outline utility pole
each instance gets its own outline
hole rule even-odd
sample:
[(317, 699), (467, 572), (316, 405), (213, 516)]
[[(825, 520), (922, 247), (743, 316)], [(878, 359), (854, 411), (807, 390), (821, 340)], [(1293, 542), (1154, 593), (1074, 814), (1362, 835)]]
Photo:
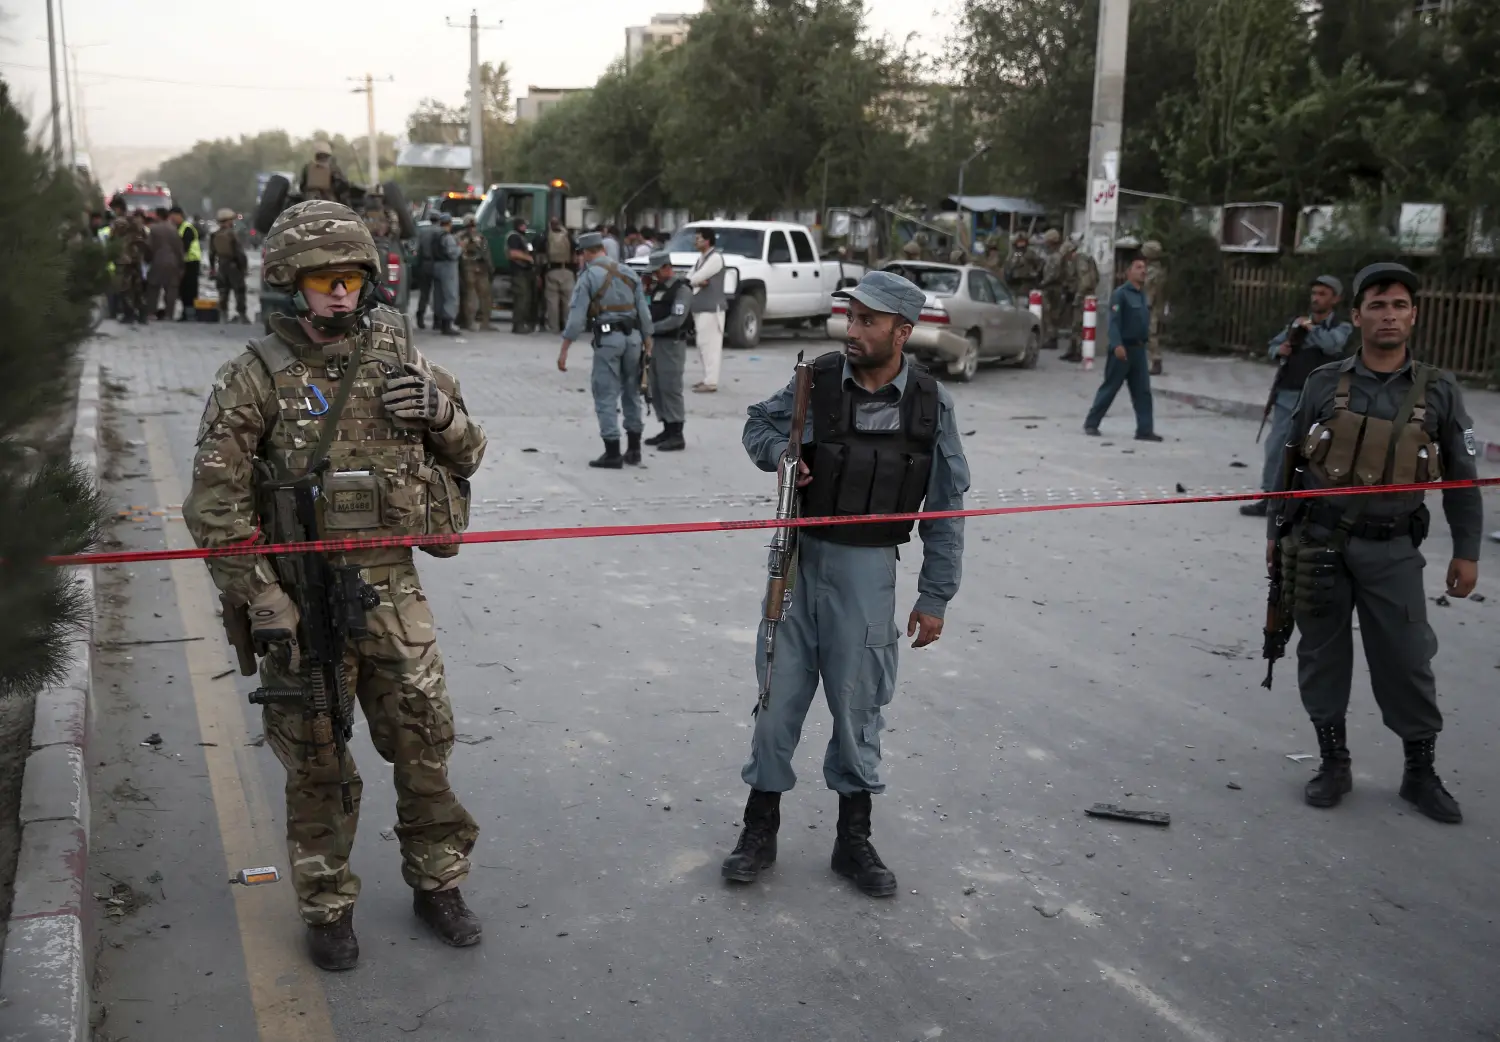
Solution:
[(64, 0), (57, 0), (60, 37), (63, 61), (63, 74), (68, 130), (68, 152), (70, 169), (76, 169), (77, 162), (75, 122), (75, 113), (70, 73), (69, 50), (66, 29)]
[(469, 183), (478, 187), (480, 193), (487, 191), (487, 178), (484, 157), (483, 125), (484, 115), (484, 104), (479, 56), (479, 34), (482, 29), (498, 29), (502, 23), (481, 27), (476, 10), (472, 10), (466, 26), (449, 19), (447, 23), (452, 28), (467, 28), (470, 34), (469, 143), (471, 150), (471, 163), (467, 176)]
[(1099, 282), (1093, 293), (1098, 297), (1100, 340), (1108, 344), (1108, 301), (1113, 291), (1116, 225), (1118, 212), (1119, 182), (1130, 0), (1100, 0), (1096, 47), (1096, 66), (1090, 142), (1088, 195), (1086, 200), (1088, 230), (1084, 248), (1090, 250), (1098, 266)]
[(62, 162), (60, 111), (58, 89), (57, 53), (55, 37), (53, 7), (52, 0), (47, 0), (47, 12), (51, 103), (52, 139), (51, 151), (54, 167), (61, 168)]
[[(375, 115), (374, 92), (374, 83), (378, 81), (368, 71), (363, 78), (364, 86), (352, 89), (352, 93), (365, 93), (367, 97), (367, 119), (368, 123), (367, 154), (368, 176), (371, 189), (379, 185), (379, 159)], [(393, 82), (393, 77), (387, 76), (377, 82)], [(350, 77), (348, 79), (359, 81), (355, 77)]]
[(990, 148), (989, 144), (981, 143), (976, 151), (959, 165), (958, 180), (957, 213), (957, 226), (961, 233), (959, 237), (960, 245), (967, 251), (973, 248), (973, 237), (964, 215), (965, 206), (964, 201), (965, 177), (967, 165), (974, 160), (986, 154)]

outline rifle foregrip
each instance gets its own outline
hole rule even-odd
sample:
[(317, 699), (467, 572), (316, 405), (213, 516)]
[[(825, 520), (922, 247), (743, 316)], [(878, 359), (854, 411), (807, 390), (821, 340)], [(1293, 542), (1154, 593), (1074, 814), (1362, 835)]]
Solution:
[(306, 699), (308, 693), (299, 689), (258, 688), (249, 695), (249, 702), (253, 705), (260, 705), (284, 703), (300, 703)]
[(767, 621), (780, 622), (784, 616), (785, 594), (787, 587), (787, 578), (772, 578), (768, 584), (764, 616)]

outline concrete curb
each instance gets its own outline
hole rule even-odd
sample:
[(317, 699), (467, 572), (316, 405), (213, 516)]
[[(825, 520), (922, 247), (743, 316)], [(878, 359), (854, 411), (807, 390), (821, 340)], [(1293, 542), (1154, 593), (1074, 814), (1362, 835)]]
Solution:
[[(75, 641), (67, 679), (38, 693), (29, 756), (25, 768), (20, 815), (22, 829), (13, 904), (0, 974), (0, 1036), (11, 1042), (84, 1042), (88, 1037), (89, 995), (85, 955), (86, 885), (90, 814), (85, 757), (92, 692), (92, 629)], [(86, 359), (80, 382), (71, 452), (98, 480), (100, 374), (97, 360)], [(90, 601), (96, 600), (93, 568), (74, 570)]]
[[(1233, 417), (1258, 421), (1263, 413), (1264, 403), (1249, 402), (1154, 386), (1151, 393), (1167, 399), (1183, 403), (1195, 408)], [(1478, 456), (1487, 462), (1500, 464), (1500, 442), (1485, 440), (1481, 435), (1475, 438)]]

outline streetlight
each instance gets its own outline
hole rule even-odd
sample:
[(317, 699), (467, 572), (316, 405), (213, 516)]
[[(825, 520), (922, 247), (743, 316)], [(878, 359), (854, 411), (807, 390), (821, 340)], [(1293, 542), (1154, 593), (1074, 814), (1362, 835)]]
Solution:
[[(957, 210), (960, 228), (964, 226), (964, 189), (966, 168), (969, 163), (990, 151), (990, 146), (986, 143), (981, 143), (976, 151), (959, 165)], [(966, 248), (972, 247), (972, 234), (968, 237), (970, 241)]]

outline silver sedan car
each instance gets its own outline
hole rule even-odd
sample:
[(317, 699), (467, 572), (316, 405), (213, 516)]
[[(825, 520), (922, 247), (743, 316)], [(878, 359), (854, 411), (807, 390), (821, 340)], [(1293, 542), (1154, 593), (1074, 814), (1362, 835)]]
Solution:
[[(980, 266), (902, 260), (886, 263), (881, 269), (904, 277), (924, 291), (926, 299), (920, 318), (905, 346), (906, 353), (927, 364), (940, 363), (950, 377), (963, 383), (973, 378), (982, 363), (1006, 363), (1029, 369), (1036, 365), (1041, 343), (1040, 320), (1030, 312), (1025, 301), (1017, 300), (996, 276)], [(836, 299), (827, 326), (828, 337), (843, 340), (848, 329), (847, 307)]]

